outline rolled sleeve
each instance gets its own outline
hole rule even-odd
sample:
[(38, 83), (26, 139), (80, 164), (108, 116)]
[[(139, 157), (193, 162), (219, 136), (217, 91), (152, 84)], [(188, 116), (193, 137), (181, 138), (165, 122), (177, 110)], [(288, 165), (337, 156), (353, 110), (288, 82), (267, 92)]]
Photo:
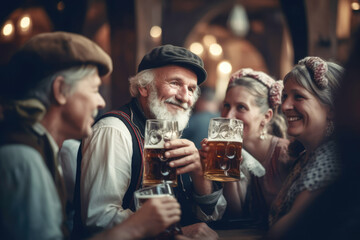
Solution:
[(225, 211), (227, 203), (223, 195), (223, 189), (219, 189), (210, 194), (201, 196), (196, 194), (192, 194), (195, 200), (198, 204), (196, 207), (196, 214), (199, 219), (206, 222), (211, 221), (213, 221), (221, 219)]

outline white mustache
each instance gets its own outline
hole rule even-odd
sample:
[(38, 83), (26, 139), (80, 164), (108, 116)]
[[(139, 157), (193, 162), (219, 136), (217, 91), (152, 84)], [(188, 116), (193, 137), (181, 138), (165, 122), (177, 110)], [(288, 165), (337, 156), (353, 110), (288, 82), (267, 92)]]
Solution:
[(187, 110), (189, 109), (189, 105), (186, 103), (181, 103), (180, 101), (176, 100), (174, 96), (172, 97), (171, 97), (165, 100), (165, 103), (170, 103), (178, 106), (184, 108), (182, 109)]
[(95, 118), (96, 118), (96, 117), (98, 114), (98, 109), (95, 109), (92, 114), (92, 117)]

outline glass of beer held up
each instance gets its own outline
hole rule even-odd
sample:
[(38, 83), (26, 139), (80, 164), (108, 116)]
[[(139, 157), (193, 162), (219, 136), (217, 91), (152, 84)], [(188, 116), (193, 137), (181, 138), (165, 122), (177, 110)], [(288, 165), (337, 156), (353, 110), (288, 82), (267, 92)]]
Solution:
[(241, 154), (243, 138), (243, 121), (236, 119), (220, 118), (213, 118), (210, 120), (208, 132), (208, 145), (210, 149), (207, 154), (207, 158), (202, 161), (205, 179), (206, 178), (210, 180), (223, 182), (240, 180), (240, 174)]
[[(146, 187), (138, 190), (134, 192), (134, 196), (135, 206), (137, 210), (149, 199), (154, 198), (158, 198), (167, 196), (171, 196), (174, 197), (174, 193), (172, 188), (169, 184), (165, 183), (161, 184), (159, 184), (151, 186)], [(174, 239), (175, 235), (182, 234), (180, 223), (175, 223), (166, 229), (166, 230), (155, 237), (154, 240), (170, 240)]]
[(177, 121), (173, 121), (153, 119), (146, 120), (145, 132), (143, 160), (144, 161), (143, 184), (144, 186), (148, 186), (157, 184), (162, 183), (168, 183), (173, 187), (177, 186), (177, 181), (176, 168), (169, 167), (169, 163), (177, 158), (166, 158), (164, 154), (165, 152), (164, 146), (165, 142), (171, 140), (179, 138), (180, 134)]

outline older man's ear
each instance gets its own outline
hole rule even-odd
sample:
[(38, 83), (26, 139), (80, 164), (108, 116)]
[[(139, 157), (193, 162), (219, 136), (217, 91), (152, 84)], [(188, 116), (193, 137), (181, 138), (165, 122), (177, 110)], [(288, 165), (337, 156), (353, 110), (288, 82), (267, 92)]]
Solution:
[(62, 76), (58, 76), (53, 82), (52, 87), (53, 97), (56, 104), (63, 105), (66, 103), (67, 99), (66, 88), (67, 86), (65, 82), (64, 83), (64, 79)]
[(149, 93), (148, 88), (150, 86), (145, 86), (147, 87), (140, 87), (138, 88), (139, 92), (142, 97), (148, 97)]

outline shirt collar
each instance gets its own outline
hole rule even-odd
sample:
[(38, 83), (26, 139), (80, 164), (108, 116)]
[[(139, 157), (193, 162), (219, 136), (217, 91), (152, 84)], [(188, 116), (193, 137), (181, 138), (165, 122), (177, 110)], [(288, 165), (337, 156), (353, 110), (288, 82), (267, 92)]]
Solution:
[(42, 136), (45, 135), (49, 141), (51, 147), (55, 155), (56, 156), (59, 150), (59, 147), (52, 136), (51, 135), (41, 123), (37, 122), (32, 127), (35, 132)]

